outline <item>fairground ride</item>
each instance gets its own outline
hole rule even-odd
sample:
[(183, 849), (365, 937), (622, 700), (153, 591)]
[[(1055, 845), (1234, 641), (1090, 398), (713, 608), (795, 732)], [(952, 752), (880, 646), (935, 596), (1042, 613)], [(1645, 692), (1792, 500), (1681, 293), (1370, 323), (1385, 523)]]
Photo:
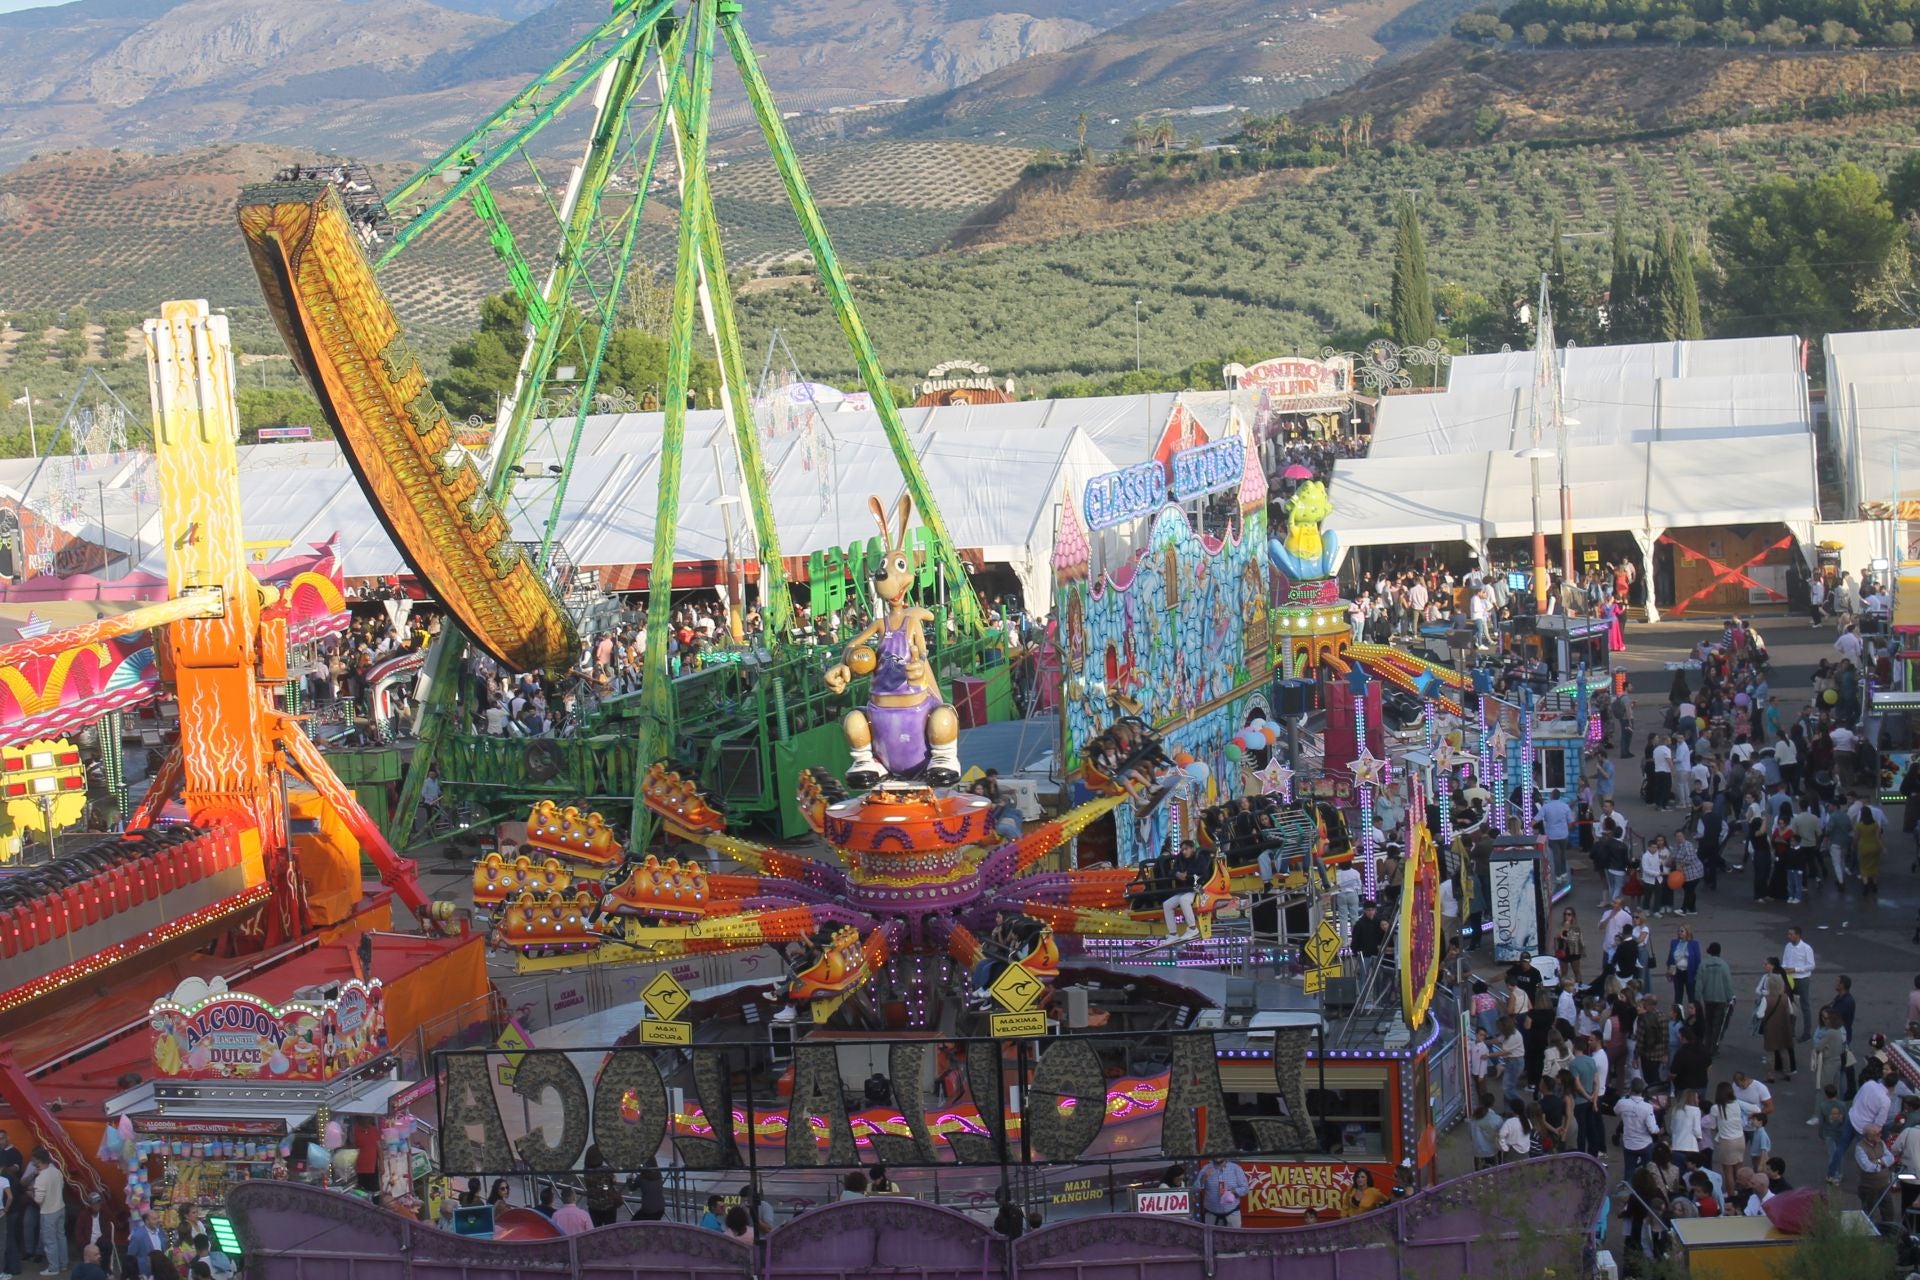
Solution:
[[(89, 624), (0, 645), (0, 671), (10, 675), (48, 660), (64, 665), (112, 640), (150, 630), (156, 638), (161, 678), (179, 705), (180, 741), (119, 834), (69, 842), (69, 850), (43, 865), (10, 867), (0, 881), (0, 1099), (35, 1142), (49, 1147), (92, 1204), (116, 1195), (70, 1123), (86, 1111), (44, 1099), (34, 1076), (143, 1027), (147, 1000), (127, 997), (183, 957), (199, 955), (213, 971), (254, 972), (329, 939), (391, 928), (390, 899), (397, 896), (419, 927), (436, 934), (452, 916), (429, 900), (415, 876), (278, 698), (286, 683), (291, 596), (254, 578), (242, 538), (232, 352), (225, 317), (210, 315), (205, 302), (173, 302), (146, 325), (157, 469), (167, 561), (168, 599)], [(362, 854), (375, 865), (386, 890), (361, 884)], [(38, 744), (56, 759), (70, 745)], [(185, 815), (158, 821), (177, 800)], [(441, 992), (454, 1005), (472, 993)]]
[[(295, 355), (409, 563), (448, 603), (463, 635), (446, 628), (430, 655), (419, 738), (393, 822), (400, 839), (411, 831), (428, 770), (493, 818), (543, 797), (586, 801), (611, 813), (631, 807), (638, 848), (650, 833), (640, 793), (647, 768), (666, 757), (689, 762), (729, 799), (734, 816), (784, 812), (792, 835), (801, 752), (777, 749), (816, 729), (830, 741), (838, 710), (798, 692), (815, 688), (817, 651), (795, 652), (784, 642), (793, 614), (709, 181), (709, 127), (719, 45), (726, 45), (832, 305), (933, 550), (952, 626), (936, 628), (940, 670), (968, 672), (983, 660), (982, 613), (914, 451), (778, 109), (743, 28), (738, 0), (615, 0), (612, 14), (552, 67), (382, 201), (336, 169), (293, 170), (290, 181), (248, 192), (241, 217), (269, 302)], [(586, 727), (593, 745), (462, 739), (453, 708), (463, 647), (477, 643), (513, 671), (564, 670), (576, 655), (575, 627), (559, 604), (572, 584), (558, 528), (586, 417), (606, 400), (607, 351), (633, 271), (649, 270), (636, 249), (647, 204), (659, 184), (672, 186), (677, 230), (643, 688)], [(692, 358), (702, 328), (717, 354), (725, 415), (750, 518), (769, 651), (689, 680), (669, 679), (668, 637)], [(469, 461), (403, 343), (375, 275), (406, 288), (408, 253), (469, 211), (481, 224), (528, 319), (529, 340), (490, 443), (487, 475)], [(590, 114), (583, 154), (563, 184), (547, 181), (535, 160)], [(513, 227), (495, 192), (528, 179), (541, 195), (536, 227)], [(394, 519), (433, 493), (431, 519)], [(551, 245), (544, 278), (530, 260)], [(488, 598), (511, 597), (488, 615)]]

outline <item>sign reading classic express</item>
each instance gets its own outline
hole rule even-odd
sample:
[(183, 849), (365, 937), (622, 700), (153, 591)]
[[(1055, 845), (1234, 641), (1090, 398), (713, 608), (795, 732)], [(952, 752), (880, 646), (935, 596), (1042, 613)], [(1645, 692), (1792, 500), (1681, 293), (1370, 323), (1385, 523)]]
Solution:
[[(637, 1172), (651, 1159), (668, 1159), (695, 1171), (745, 1166), (748, 1140), (759, 1168), (850, 1167), (877, 1162), (897, 1167), (1013, 1162), (1070, 1163), (1107, 1158), (1176, 1160), (1212, 1153), (1277, 1155), (1318, 1150), (1300, 1069), (1312, 1030), (1295, 1027), (1277, 1029), (1271, 1067), (1279, 1114), (1236, 1114), (1228, 1107), (1211, 1032), (1053, 1038), (1019, 1072), (994, 1041), (870, 1040), (860, 1047), (886, 1050), (889, 1098), (870, 1112), (850, 1113), (835, 1044), (797, 1046), (790, 1095), (751, 1100), (751, 1114), (735, 1071), (746, 1046), (704, 1045), (664, 1057), (644, 1048), (524, 1052), (508, 1088), (495, 1086), (495, 1050), (435, 1054), (442, 1170), (451, 1177), (574, 1170), (591, 1143), (615, 1172)], [(1156, 1061), (1155, 1074), (1118, 1089), (1109, 1068)], [(1019, 1115), (1003, 1104), (1016, 1086), (1028, 1104)], [(733, 1123), (715, 1126), (706, 1117), (724, 1115)]]

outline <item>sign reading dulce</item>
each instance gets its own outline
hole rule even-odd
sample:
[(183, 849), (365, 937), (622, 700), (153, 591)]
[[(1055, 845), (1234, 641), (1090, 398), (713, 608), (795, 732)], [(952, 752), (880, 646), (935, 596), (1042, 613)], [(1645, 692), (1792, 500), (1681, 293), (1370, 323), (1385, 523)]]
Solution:
[(188, 1003), (179, 991), (155, 1003), (149, 1012), (154, 1064), (163, 1076), (185, 1079), (235, 1079), (324, 1080), (369, 1061), (387, 1050), (387, 1036), (380, 982), (342, 982), (337, 997), (324, 1001), (292, 1001), (281, 1007), (244, 993), (221, 990), (206, 992)]

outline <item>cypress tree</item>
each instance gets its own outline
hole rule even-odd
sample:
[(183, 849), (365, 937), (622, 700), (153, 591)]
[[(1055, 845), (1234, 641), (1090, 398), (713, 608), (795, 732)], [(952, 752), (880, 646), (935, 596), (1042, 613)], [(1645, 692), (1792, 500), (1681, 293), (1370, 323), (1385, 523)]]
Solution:
[(1640, 273), (1636, 257), (1631, 250), (1627, 234), (1628, 200), (1623, 187), (1617, 196), (1612, 238), (1612, 260), (1609, 284), (1609, 313), (1608, 336), (1613, 343), (1632, 342), (1640, 335), (1637, 314), (1640, 287)]
[(1657, 246), (1652, 275), (1653, 288), (1651, 302), (1653, 338), (1659, 341), (1669, 341), (1679, 338), (1683, 305), (1680, 295), (1680, 283), (1675, 267), (1675, 242), (1671, 224), (1662, 227)]
[(1675, 279), (1675, 294), (1677, 301), (1675, 337), (1688, 340), (1702, 339), (1704, 335), (1693, 255), (1691, 234), (1684, 229), (1674, 235), (1674, 250), (1671, 269)]
[(1423, 248), (1416, 213), (1412, 202), (1404, 199), (1399, 204), (1390, 301), (1390, 326), (1394, 340), (1403, 347), (1423, 344), (1436, 337), (1436, 324)]

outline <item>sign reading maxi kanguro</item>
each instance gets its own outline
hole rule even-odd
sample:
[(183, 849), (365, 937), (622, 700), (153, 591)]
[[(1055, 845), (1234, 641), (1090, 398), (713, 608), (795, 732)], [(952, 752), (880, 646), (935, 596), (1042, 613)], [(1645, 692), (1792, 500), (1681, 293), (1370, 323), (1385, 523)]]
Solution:
[[(634, 1048), (523, 1052), (509, 1085), (499, 1085), (493, 1050), (437, 1053), (441, 1168), (449, 1176), (574, 1171), (591, 1143), (615, 1172), (639, 1171), (649, 1159), (698, 1171), (740, 1167), (752, 1160), (760, 1169), (1015, 1163), (1038, 1164), (1190, 1159), (1209, 1154), (1284, 1155), (1318, 1151), (1301, 1068), (1314, 1029), (1302, 1025), (1275, 1031), (1271, 1086), (1231, 1105), (1217, 1066), (1222, 1053), (1245, 1057), (1244, 1035), (1193, 1031), (1057, 1037), (1015, 1045), (990, 1040), (870, 1039), (804, 1043), (794, 1048), (790, 1091), (744, 1089), (748, 1056), (767, 1052), (765, 1042), (701, 1045), (683, 1051)], [(869, 1105), (855, 1110), (846, 1100), (865, 1091)], [(885, 1076), (884, 1101), (868, 1086)], [(710, 1117), (729, 1115), (733, 1123), (716, 1127)]]

